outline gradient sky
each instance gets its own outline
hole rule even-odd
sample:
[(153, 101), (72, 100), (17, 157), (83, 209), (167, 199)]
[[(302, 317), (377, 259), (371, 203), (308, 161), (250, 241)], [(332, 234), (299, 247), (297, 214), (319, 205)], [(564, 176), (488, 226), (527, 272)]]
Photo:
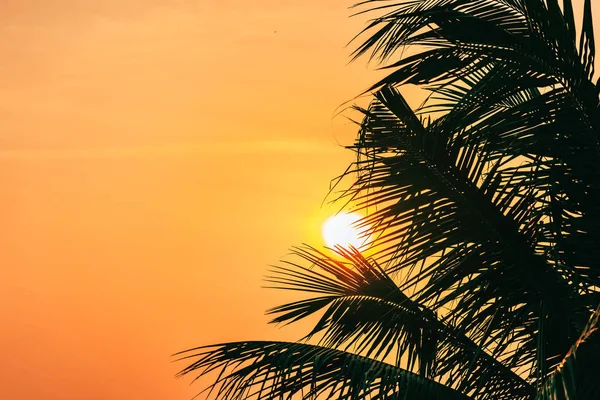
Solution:
[(172, 377), (182, 365), (170, 364), (171, 353), (196, 345), (243, 339), (295, 339), (301, 331), (267, 326), (263, 311), (285, 300), (285, 295), (259, 288), (268, 264), (277, 263), (291, 245), (307, 242), (321, 246), (320, 225), (333, 209), (320, 207), (331, 178), (342, 172), (353, 157), (336, 143), (350, 138), (355, 128), (343, 118), (333, 118), (337, 107), (365, 89), (378, 75), (367, 70), (363, 61), (347, 66), (349, 51), (344, 45), (362, 25), (362, 20), (350, 19), (344, 2), (328, 5), (320, 1), (175, 1), (169, 0), (41, 1), (7, 0), (0, 2), (0, 151), (0, 249), (3, 259), (0, 293), (0, 399), (83, 400), (188, 399), (201, 388)]
[(252, 1), (92, 0), (3, 0), (0, 4), (0, 194), (0, 253), (3, 257), (0, 284), (0, 399), (78, 400), (188, 399), (201, 388), (172, 377), (182, 365), (171, 364), (169, 354), (193, 346), (232, 340), (257, 339), (295, 339), (302, 332), (296, 328), (280, 329), (266, 325), (265, 309), (287, 300), (285, 294), (259, 288), (266, 267), (286, 255), (289, 246), (306, 242), (321, 246), (320, 225), (335, 209), (321, 206), (331, 179), (343, 171), (353, 156), (338, 145), (351, 139), (356, 127), (334, 114), (338, 106), (358, 94), (379, 77), (361, 61), (348, 65), (350, 49), (343, 47), (363, 25), (364, 19), (349, 19), (348, 2), (258, 0)]

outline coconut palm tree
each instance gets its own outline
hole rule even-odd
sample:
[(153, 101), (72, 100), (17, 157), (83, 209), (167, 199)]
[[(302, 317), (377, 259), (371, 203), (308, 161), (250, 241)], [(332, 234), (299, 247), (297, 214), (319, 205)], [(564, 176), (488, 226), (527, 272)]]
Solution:
[[(571, 0), (465, 0), (418, 0), (394, 2), (373, 0), (358, 4), (358, 11), (378, 14), (357, 38), (364, 38), (353, 56), (367, 55), (391, 73), (370, 88), (374, 99), (367, 108), (354, 107), (362, 116), (358, 137), (351, 147), (358, 158), (342, 177), (351, 179), (339, 199), (367, 212), (359, 226), (373, 239), (367, 252), (337, 247), (334, 252), (307, 247), (295, 248), (293, 257), (272, 270), (267, 279), (275, 288), (305, 292), (306, 298), (268, 310), (275, 323), (288, 324), (316, 314), (316, 326), (299, 342), (236, 342), (190, 349), (177, 355), (190, 363), (179, 375), (218, 373), (210, 390), (218, 398), (460, 399), (600, 399), (600, 263), (596, 247), (600, 240), (600, 107), (598, 83), (593, 83), (595, 48), (590, 0), (583, 0), (583, 20), (577, 29)], [(416, 85), (427, 93), (427, 101), (413, 110), (400, 92), (404, 85)]]

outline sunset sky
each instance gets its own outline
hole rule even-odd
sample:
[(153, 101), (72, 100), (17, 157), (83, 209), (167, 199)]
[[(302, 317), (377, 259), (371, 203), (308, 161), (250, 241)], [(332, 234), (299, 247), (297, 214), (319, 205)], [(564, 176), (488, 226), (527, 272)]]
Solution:
[(0, 136), (0, 200), (2, 275), (0, 282), (0, 398), (59, 400), (189, 399), (202, 387), (172, 377), (182, 365), (170, 363), (170, 354), (192, 346), (230, 340), (255, 339), (296, 339), (301, 331), (267, 326), (264, 310), (286, 299), (285, 295), (260, 288), (266, 268), (287, 254), (289, 246), (306, 242), (321, 246), (320, 226), (334, 208), (320, 208), (332, 178), (342, 172), (353, 157), (337, 144), (350, 140), (355, 129), (345, 118), (334, 118), (337, 107), (360, 93), (379, 75), (367, 71), (365, 61), (348, 65), (350, 49), (344, 46), (365, 21), (351, 18), (345, 2), (297, 1), (98, 1), (64, 0), (42, 1), (7, 0), (0, 3)]
[(351, 141), (356, 128), (344, 118), (335, 116), (339, 106), (362, 92), (381, 75), (362, 60), (348, 65), (350, 50), (345, 45), (363, 26), (365, 18), (349, 18), (351, 2), (306, 0), (202, 1), (148, 0), (3, 0), (0, 4), (0, 197), (0, 252), (3, 258), (0, 286), (0, 399), (83, 400), (188, 400), (202, 388), (172, 377), (184, 364), (171, 364), (170, 354), (194, 346), (232, 340), (259, 339), (295, 340), (303, 330), (269, 326), (263, 310), (287, 300), (287, 295), (260, 288), (266, 268), (286, 255), (290, 246), (305, 242), (321, 246), (320, 225), (336, 208), (322, 205), (331, 179), (343, 172), (354, 156), (339, 145)]

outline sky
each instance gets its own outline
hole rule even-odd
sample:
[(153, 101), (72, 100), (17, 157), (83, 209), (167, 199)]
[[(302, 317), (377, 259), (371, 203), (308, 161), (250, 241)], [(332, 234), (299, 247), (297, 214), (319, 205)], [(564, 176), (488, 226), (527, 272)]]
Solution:
[(344, 46), (363, 25), (364, 20), (349, 19), (348, 3), (312, 1), (190, 1), (154, 0), (66, 1), (3, 0), (0, 4), (0, 150), (0, 252), (3, 257), (0, 285), (0, 398), (53, 400), (190, 399), (202, 387), (173, 377), (183, 364), (172, 364), (170, 354), (190, 347), (232, 340), (261, 339), (294, 340), (305, 331), (293, 328), (280, 329), (266, 324), (265, 310), (286, 300), (285, 294), (260, 288), (267, 267), (288, 254), (288, 247), (306, 242), (321, 246), (320, 224), (336, 210), (322, 205), (331, 179), (343, 172), (354, 156), (339, 146), (352, 138), (356, 127), (342, 117), (335, 117), (339, 106), (362, 92), (378, 75), (360, 61), (349, 65), (350, 48)]
[(290, 299), (284, 294), (260, 288), (268, 266), (287, 256), (289, 247), (305, 242), (321, 247), (320, 224), (337, 209), (323, 204), (331, 179), (343, 172), (354, 156), (339, 145), (351, 141), (357, 127), (335, 113), (381, 75), (362, 60), (349, 64), (350, 47), (344, 46), (363, 27), (364, 18), (349, 18), (348, 2), (307, 0), (201, 1), (147, 0), (1, 0), (0, 5), (0, 202), (0, 253), (3, 257), (0, 284), (0, 398), (51, 400), (191, 399), (202, 387), (173, 377), (183, 364), (172, 364), (170, 354), (190, 347), (227, 341), (260, 339), (293, 340), (305, 332), (301, 328), (279, 328), (268, 325), (264, 310)]

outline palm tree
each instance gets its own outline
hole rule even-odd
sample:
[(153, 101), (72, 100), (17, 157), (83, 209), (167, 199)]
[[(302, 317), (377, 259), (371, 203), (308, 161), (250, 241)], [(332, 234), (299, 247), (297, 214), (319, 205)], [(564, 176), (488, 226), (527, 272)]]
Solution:
[[(595, 246), (600, 243), (600, 86), (593, 82), (595, 48), (590, 0), (584, 0), (583, 19), (578, 34), (571, 1), (545, 0), (415, 0), (396, 3), (372, 0), (359, 4), (359, 11), (379, 14), (358, 37), (366, 37), (353, 56), (367, 55), (392, 72), (368, 90), (374, 95), (368, 108), (355, 107), (363, 116), (354, 146), (358, 158), (342, 177), (354, 177), (339, 198), (369, 212), (360, 225), (372, 239), (369, 257), (353, 248), (325, 252), (309, 247), (295, 248), (294, 257), (275, 268), (267, 279), (273, 287), (304, 292), (307, 298), (270, 309), (274, 323), (291, 323), (320, 312), (315, 327), (299, 342), (236, 342), (196, 348), (177, 354), (190, 363), (179, 375), (219, 373), (210, 389), (217, 398), (318, 398), (363, 399), (600, 399), (600, 263)], [(415, 85), (428, 92), (427, 101), (413, 110), (400, 91), (403, 85)]]

